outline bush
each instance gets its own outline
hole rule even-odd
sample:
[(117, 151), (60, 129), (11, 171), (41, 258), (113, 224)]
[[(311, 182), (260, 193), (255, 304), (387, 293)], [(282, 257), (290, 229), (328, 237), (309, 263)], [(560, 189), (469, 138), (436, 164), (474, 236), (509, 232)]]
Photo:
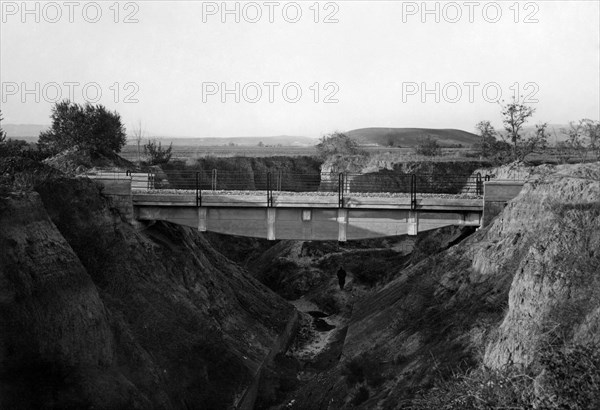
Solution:
[(538, 365), (527, 368), (520, 368), (516, 366), (508, 366), (502, 369), (492, 369), (483, 367), (461, 374), (454, 375), (450, 380), (438, 380), (435, 386), (423, 394), (413, 398), (409, 407), (413, 409), (488, 409), (513, 408), (526, 409), (530, 408), (549, 409), (600, 409), (600, 353), (597, 346), (577, 344), (568, 347), (548, 346), (546, 350), (540, 353)]
[(597, 346), (585, 345), (576, 345), (569, 348), (550, 349), (541, 354), (541, 364), (545, 370), (537, 380), (537, 408), (547, 408), (586, 409), (600, 408), (600, 353)]
[(316, 147), (319, 156), (323, 159), (333, 156), (339, 155), (343, 156), (360, 155), (364, 154), (364, 150), (361, 150), (357, 142), (345, 134), (340, 132), (334, 132), (334, 133), (323, 136)]
[(438, 144), (437, 140), (430, 136), (426, 136), (421, 144), (417, 145), (417, 146), (414, 150), (415, 154), (419, 155), (428, 156), (441, 156), (442, 154), (441, 146)]
[(53, 155), (74, 146), (87, 150), (94, 156), (103, 155), (109, 156), (113, 153), (118, 153), (126, 143), (126, 134), (118, 113), (109, 111), (102, 105), (94, 106), (88, 103), (85, 106), (66, 100), (55, 104), (52, 110), (52, 124), (50, 129), (40, 133), (38, 144), (40, 150), (45, 151)]
[(161, 142), (157, 142), (156, 140), (151, 141), (149, 140), (147, 144), (144, 145), (144, 152), (148, 157), (148, 161), (149, 165), (159, 165), (168, 163), (170, 161), (172, 154), (172, 143), (166, 149), (161, 146)]

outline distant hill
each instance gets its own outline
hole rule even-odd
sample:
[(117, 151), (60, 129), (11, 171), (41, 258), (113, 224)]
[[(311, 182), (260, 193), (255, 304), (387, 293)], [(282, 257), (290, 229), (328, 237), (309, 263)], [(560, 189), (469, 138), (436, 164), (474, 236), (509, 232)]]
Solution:
[[(564, 129), (568, 130), (570, 126), (567, 124), (548, 124), (547, 130), (549, 135), (548, 142), (552, 145), (558, 142), (566, 141), (568, 138), (568, 136), (560, 131)], [(525, 125), (522, 131), (522, 135), (526, 136), (530, 134), (535, 133), (536, 130), (535, 125)], [(498, 132), (504, 135), (508, 135), (506, 131), (502, 129), (499, 129)]]
[[(315, 145), (319, 141), (315, 138), (300, 136), (268, 136), (230, 137), (226, 138), (208, 137), (196, 138), (198, 137), (176, 137), (156, 136), (152, 133), (148, 133), (144, 140), (155, 138), (167, 144), (191, 146), (220, 146), (232, 144), (239, 146), (257, 146), (261, 141), (264, 145), (275, 146), (310, 147)], [(36, 142), (41, 131), (47, 130), (51, 125), (33, 124), (6, 124), (2, 123), (2, 129), (6, 131), (8, 138), (19, 139), (23, 139), (29, 142)], [(128, 143), (133, 144), (133, 137), (128, 135)]]
[[(180, 145), (191, 146), (220, 146), (234, 144), (237, 146), (256, 146), (261, 142), (266, 146), (289, 146), (306, 147), (313, 146), (318, 142), (316, 138), (305, 137), (301, 136), (265, 136), (261, 137), (253, 136), (247, 137), (226, 137), (222, 138), (214, 137), (204, 137), (200, 138), (192, 137), (188, 138), (180, 137), (156, 137), (156, 139), (168, 144), (172, 142), (174, 146)], [(132, 144), (133, 139), (129, 136), (128, 143)]]
[(363, 145), (393, 146), (398, 147), (413, 147), (418, 145), (425, 137), (430, 136), (438, 140), (441, 145), (455, 145), (460, 144), (465, 147), (469, 147), (476, 143), (479, 139), (478, 135), (468, 132), (455, 129), (437, 129), (415, 128), (380, 128), (375, 127), (352, 130), (345, 133), (358, 142)]

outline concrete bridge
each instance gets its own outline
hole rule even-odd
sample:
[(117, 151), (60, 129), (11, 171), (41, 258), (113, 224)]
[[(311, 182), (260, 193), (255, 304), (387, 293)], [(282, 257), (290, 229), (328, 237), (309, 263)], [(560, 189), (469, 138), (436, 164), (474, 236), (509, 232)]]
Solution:
[(144, 184), (139, 183), (141, 173), (117, 177), (102, 175), (92, 177), (104, 185), (104, 193), (113, 199), (116, 206), (131, 218), (140, 221), (164, 221), (217, 233), (270, 239), (313, 240), (335, 240), (342, 241), (400, 235), (416, 235), (421, 232), (448, 226), (483, 226), (501, 210), (507, 202), (520, 192), (523, 182), (515, 181), (479, 180), (483, 192), (455, 195), (449, 194), (419, 193), (416, 188), (408, 193), (346, 192), (342, 180), (336, 192), (291, 192), (266, 190), (262, 191), (224, 191), (195, 189), (153, 189), (146, 178)]

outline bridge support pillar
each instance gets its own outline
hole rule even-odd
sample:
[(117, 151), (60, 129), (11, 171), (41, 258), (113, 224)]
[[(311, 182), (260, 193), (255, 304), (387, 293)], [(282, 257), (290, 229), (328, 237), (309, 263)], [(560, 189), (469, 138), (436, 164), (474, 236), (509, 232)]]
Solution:
[(198, 210), (198, 230), (202, 232), (206, 232), (207, 230), (207, 208), (205, 207), (199, 207)]
[(414, 211), (410, 211), (409, 213), (408, 222), (408, 235), (411, 236), (416, 236), (418, 233), (418, 212)]
[(338, 211), (337, 219), (338, 225), (338, 241), (343, 242), (347, 241), (347, 233), (348, 215), (348, 211), (347, 209), (340, 208)]
[(276, 210), (276, 208), (267, 208), (267, 239), (270, 240), (276, 240), (275, 233)]

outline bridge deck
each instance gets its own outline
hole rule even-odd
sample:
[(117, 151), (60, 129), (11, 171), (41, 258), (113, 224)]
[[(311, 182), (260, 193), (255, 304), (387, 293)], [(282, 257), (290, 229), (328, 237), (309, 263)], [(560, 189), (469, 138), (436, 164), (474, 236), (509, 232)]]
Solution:
[[(468, 194), (453, 195), (447, 194), (420, 194), (417, 199), (417, 209), (427, 211), (482, 211), (483, 207), (482, 197)], [(203, 191), (201, 204), (205, 207), (267, 207), (267, 193), (259, 191)], [(399, 209), (406, 210), (411, 208), (410, 196), (406, 194), (364, 193), (345, 193), (344, 198), (344, 207), (360, 209)], [(339, 208), (338, 196), (334, 193), (323, 192), (273, 192), (273, 207), (302, 208)], [(196, 195), (194, 191), (178, 190), (134, 190), (132, 194), (134, 206), (180, 206), (185, 207), (196, 206)]]

